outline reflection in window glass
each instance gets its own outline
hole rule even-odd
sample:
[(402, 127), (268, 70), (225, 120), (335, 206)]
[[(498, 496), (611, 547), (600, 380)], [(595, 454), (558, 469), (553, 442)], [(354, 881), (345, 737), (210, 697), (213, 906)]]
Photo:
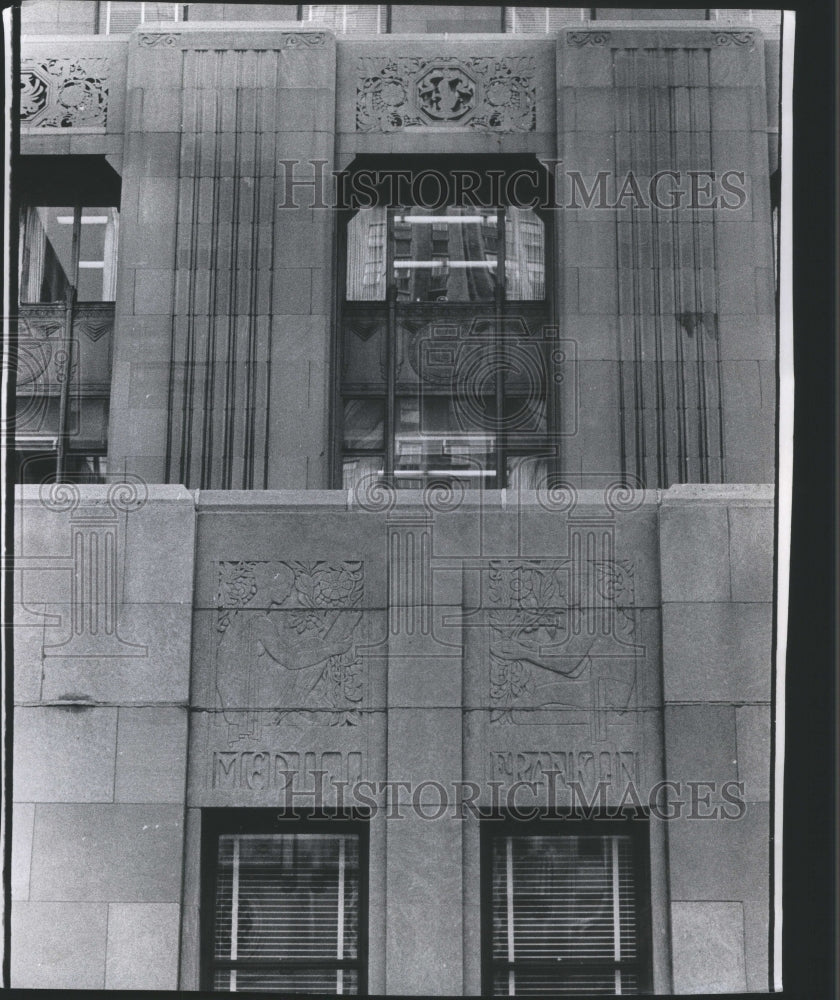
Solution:
[(477, 402), (467, 410), (450, 397), (425, 396), (421, 397), (404, 397), (397, 400), (395, 439), (395, 475), (403, 485), (422, 486), (437, 478), (462, 478), (471, 488), (485, 481), (491, 486), (496, 482), (492, 462), (496, 441), (495, 435), (484, 428), (484, 424), (493, 424), (494, 404), (492, 398)]
[(347, 230), (347, 287), (346, 298), (350, 301), (384, 301), (386, 296), (386, 210), (382, 208), (361, 209), (349, 222)]
[(111, 301), (115, 300), (118, 229), (118, 210), (113, 207), (54, 207), (32, 206), (24, 211), (20, 264), (20, 298), (22, 302), (57, 302), (65, 299), (69, 285), (75, 285), (79, 301)]
[(21, 251), (20, 296), (23, 302), (51, 302), (63, 300), (73, 272), (72, 261), (74, 208), (32, 207), (26, 210)]
[(545, 252), (543, 223), (531, 210), (509, 207), (505, 211), (506, 296), (510, 300), (539, 300), (545, 297)]
[(465, 302), (494, 300), (498, 245), (497, 214), (495, 210), (452, 207), (436, 213), (422, 208), (411, 208), (394, 216), (394, 279), (396, 283), (398, 300), (421, 302)]
[(349, 399), (344, 401), (344, 443), (346, 449), (357, 450), (383, 449), (384, 444), (384, 401), (380, 399)]

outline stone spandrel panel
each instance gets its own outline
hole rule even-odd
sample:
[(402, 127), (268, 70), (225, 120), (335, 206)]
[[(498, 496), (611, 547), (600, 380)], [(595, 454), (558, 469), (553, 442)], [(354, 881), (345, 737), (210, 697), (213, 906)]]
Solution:
[[(70, 151), (49, 146), (50, 140), (65, 136), (118, 134), (123, 131), (124, 117), (127, 44), (124, 40), (104, 39), (90, 40), (70, 39), (56, 36), (48, 39), (24, 38), (21, 45), (20, 95), (21, 153)], [(105, 152), (105, 147), (92, 147), (78, 152)]]
[(544, 40), (505, 38), (502, 51), (498, 41), (400, 36), (392, 45), (343, 38), (338, 45), (338, 127), (341, 155), (348, 157), (355, 152), (499, 152), (499, 144), (511, 151), (553, 152), (553, 42)]

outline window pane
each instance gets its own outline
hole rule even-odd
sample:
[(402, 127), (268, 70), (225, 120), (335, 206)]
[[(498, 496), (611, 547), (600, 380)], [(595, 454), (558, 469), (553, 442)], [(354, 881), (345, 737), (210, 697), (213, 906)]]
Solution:
[(384, 457), (380, 455), (345, 457), (343, 461), (342, 471), (343, 473), (342, 480), (343, 490), (353, 490), (362, 485), (370, 486), (381, 477), (384, 469)]
[(495, 410), (493, 399), (473, 399), (469, 408), (459, 406), (457, 401), (447, 397), (422, 396), (397, 399), (395, 445), (395, 474), (397, 485), (419, 487), (432, 480), (456, 478), (469, 488), (484, 486), (495, 487), (496, 479), (493, 467), (495, 435), (483, 429), (484, 424), (492, 424)]
[(180, 20), (180, 5), (176, 3), (158, 2), (129, 2), (129, 0), (110, 0), (104, 4), (104, 14), (100, 24), (100, 32), (112, 34), (129, 33), (143, 22)]
[(338, 33), (360, 34), (365, 33), (382, 33), (385, 29), (384, 8), (380, 5), (303, 5), (302, 20), (318, 22), (331, 28)]
[(495, 278), (498, 242), (498, 224), (496, 211), (454, 207), (436, 211), (417, 207), (398, 212), (393, 221), (394, 255), (394, 276), (400, 301), (493, 301), (495, 294)]
[[(637, 992), (636, 972), (622, 968), (621, 963), (638, 959), (635, 875), (632, 860), (632, 845), (630, 836), (541, 836), (515, 835), (493, 839), (492, 926), (492, 957), (508, 964), (494, 969), (493, 992), (497, 994), (546, 995), (578, 992), (599, 995)], [(589, 968), (572, 967), (585, 961)]]
[(348, 224), (347, 275), (347, 300), (352, 301), (384, 301), (386, 296), (385, 270), (386, 266), (386, 213), (384, 208), (361, 209)]
[(118, 234), (118, 209), (111, 207), (82, 208), (81, 215), (78, 286), (78, 300), (83, 301), (113, 301), (115, 297), (116, 273), (116, 257)]
[(278, 969), (250, 969), (240, 968), (232, 970), (217, 970), (214, 978), (213, 989), (220, 991), (239, 991), (272, 992), (285, 995), (289, 993), (354, 994), (358, 993), (358, 971), (349, 969), (341, 970), (318, 968)]
[(538, 300), (545, 298), (545, 247), (544, 226), (541, 219), (531, 210), (509, 207), (505, 213), (506, 295), (509, 300)]
[(344, 401), (344, 442), (345, 448), (356, 450), (382, 449), (384, 445), (384, 401), (380, 399), (353, 399)]
[(74, 212), (73, 207), (31, 207), (25, 211), (21, 256), (20, 297), (22, 302), (51, 302), (64, 300), (68, 286), (72, 283), (72, 243)]
[(218, 859), (215, 958), (228, 960), (317, 958), (327, 960), (357, 957), (358, 919), (358, 839), (353, 836), (310, 834), (285, 834), (281, 835), (232, 835), (220, 837)]

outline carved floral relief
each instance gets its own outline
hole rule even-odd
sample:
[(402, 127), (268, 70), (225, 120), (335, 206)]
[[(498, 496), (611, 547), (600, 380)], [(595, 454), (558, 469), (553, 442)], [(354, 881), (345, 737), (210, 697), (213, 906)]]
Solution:
[(354, 726), (360, 723), (359, 712), (367, 690), (366, 667), (358, 652), (365, 570), (361, 561), (344, 561), (339, 563), (290, 561), (286, 562), (239, 561), (220, 563), (216, 623), (216, 690), (218, 706), (227, 718), (230, 745), (243, 738), (257, 738), (262, 725), (323, 726)]
[(536, 130), (536, 92), (534, 59), (529, 56), (479, 56), (460, 58), (449, 56), (421, 57), (359, 57), (356, 98), (356, 132), (387, 132), (415, 128), (452, 127), (457, 126), (478, 131), (501, 132), (527, 132)]

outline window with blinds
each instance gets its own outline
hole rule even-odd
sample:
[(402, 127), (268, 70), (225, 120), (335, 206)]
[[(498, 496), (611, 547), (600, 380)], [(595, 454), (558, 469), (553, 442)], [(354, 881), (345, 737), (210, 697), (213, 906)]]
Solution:
[(212, 928), (204, 940), (209, 959), (205, 963), (206, 989), (218, 991), (250, 991), (288, 993), (357, 994), (365, 990), (361, 934), (363, 921), (362, 856), (362, 833), (345, 830), (309, 832), (311, 824), (306, 824), (307, 832), (218, 833), (209, 847), (215, 853), (212, 877)]
[(485, 927), (485, 992), (498, 996), (633, 995), (649, 989), (643, 895), (645, 866), (640, 863), (637, 832), (615, 832), (611, 823), (609, 833), (524, 833), (509, 829), (491, 834), (487, 848), (490, 886), (485, 885), (489, 926)]
[(178, 21), (184, 19), (186, 4), (181, 3), (153, 2), (125, 2), (125, 0), (107, 0), (99, 5), (99, 33), (111, 34), (129, 33), (141, 24), (156, 21)]
[(518, 7), (506, 6), (504, 11), (505, 19), (505, 33), (550, 33), (570, 25), (574, 25), (590, 19), (591, 9), (547, 7)]
[(301, 20), (321, 24), (329, 27), (338, 33), (349, 34), (378, 34), (387, 32), (387, 5), (301, 5)]

